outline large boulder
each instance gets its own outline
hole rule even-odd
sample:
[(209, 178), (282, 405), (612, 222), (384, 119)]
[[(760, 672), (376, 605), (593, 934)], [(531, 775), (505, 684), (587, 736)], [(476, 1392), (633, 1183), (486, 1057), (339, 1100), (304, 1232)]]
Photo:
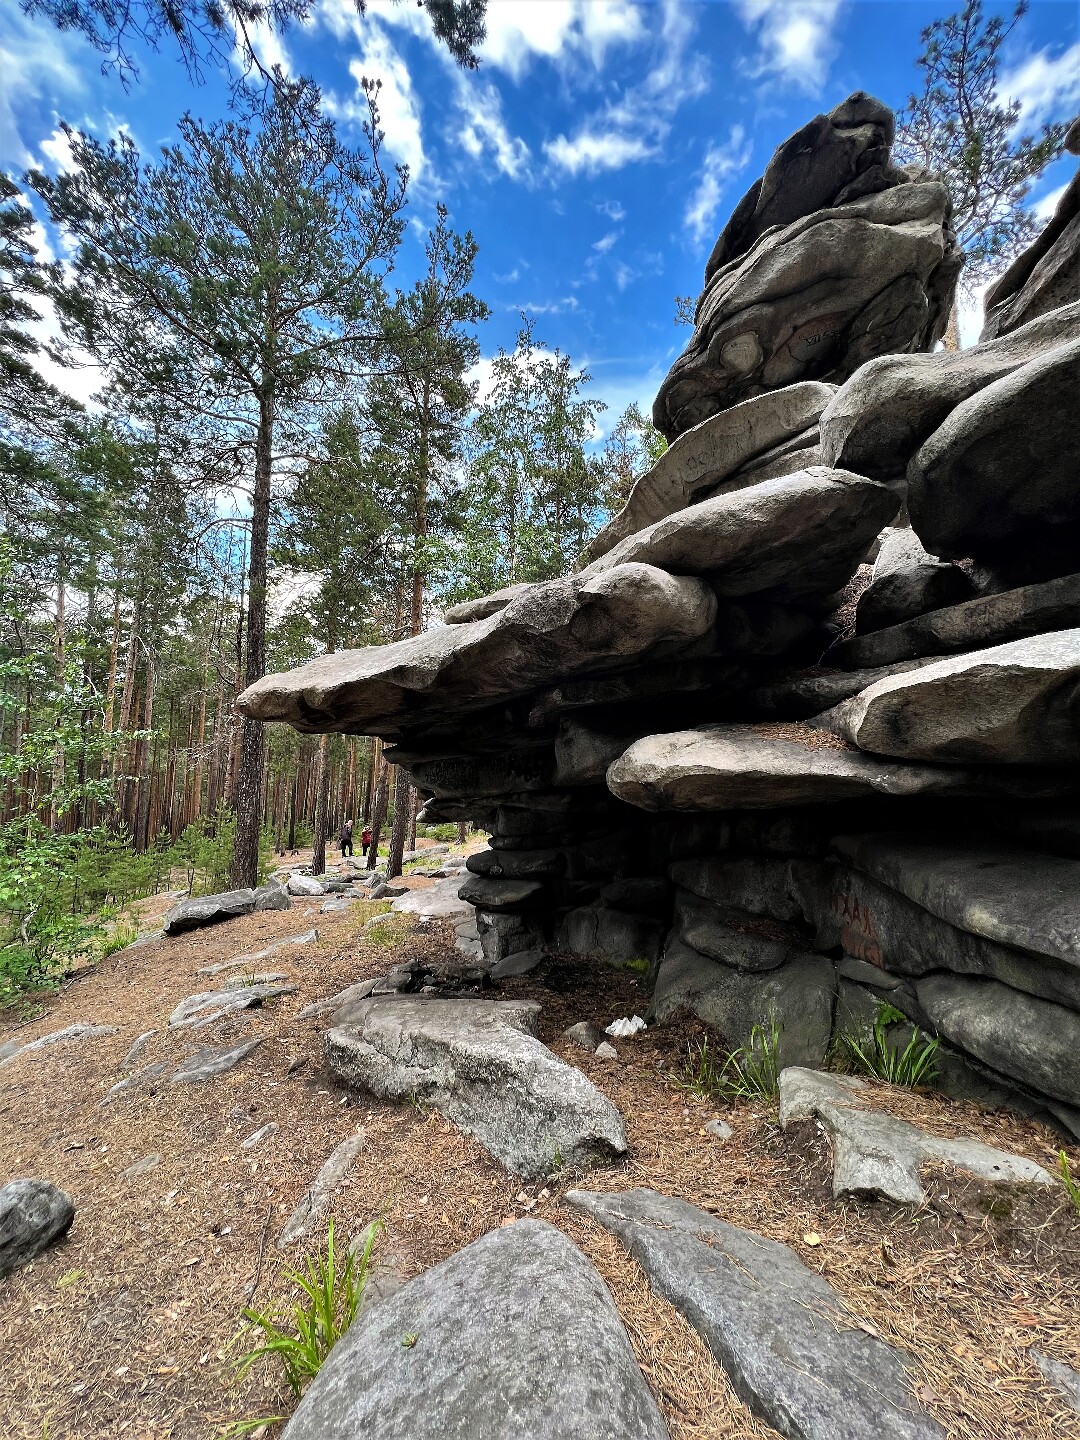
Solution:
[(685, 1201), (640, 1188), (615, 1195), (570, 1191), (565, 1198), (619, 1237), (648, 1275), (652, 1288), (679, 1309), (701, 1334), (738, 1394), (755, 1414), (790, 1440), (865, 1440), (872, 1435), (891, 1440), (944, 1440), (944, 1430), (920, 1409), (902, 1355), (856, 1320), (831, 1285), (784, 1244), (727, 1223)]
[(674, 914), (674, 932), (684, 944), (707, 957), (743, 971), (771, 971), (789, 962), (805, 947), (805, 937), (770, 916), (763, 917), (716, 904), (684, 891), (676, 899)]
[(363, 1312), (336, 1346), (285, 1429), (286, 1440), (526, 1440), (668, 1440), (668, 1432), (638, 1366), (612, 1298), (592, 1265), (562, 1232), (539, 1220), (525, 1219), (489, 1233)]
[(766, 592), (779, 600), (834, 593), (847, 582), (879, 531), (897, 512), (899, 501), (887, 488), (848, 472), (815, 467), (731, 493), (720, 495), (672, 515), (627, 538), (587, 568), (585, 575), (597, 575), (628, 562), (639, 562), (681, 574), (707, 574), (719, 595), (740, 597)]
[(947, 558), (973, 557), (1014, 564), (1016, 547), (1035, 554), (1036, 563), (1052, 567), (1041, 578), (1075, 569), (1076, 542), (1080, 527), (1080, 486), (1076, 485), (1077, 454), (1080, 449), (1080, 414), (1075, 399), (1080, 390), (1080, 338), (1048, 351), (962, 402), (920, 447), (908, 466), (908, 500), (912, 526), (931, 553)]
[(723, 1036), (732, 1047), (750, 1044), (755, 1026), (768, 1032), (774, 1019), (778, 1027), (778, 1054), (781, 1065), (822, 1066), (830, 1043), (836, 982), (834, 967), (829, 957), (806, 953), (767, 973), (746, 973), (709, 959), (677, 939), (669, 939), (659, 969), (653, 997), (653, 1012), (660, 1021), (686, 1008)]
[(349, 1010), (349, 1025), (335, 1028), (326, 1035), (327, 1063), (340, 1079), (383, 1098), (416, 1100), (433, 1106), (473, 1136), (511, 1172), (528, 1177), (545, 1176), (560, 1164), (577, 1165), (604, 1162), (626, 1152), (626, 1138), (618, 1111), (581, 1072), (555, 1057), (533, 1034), (539, 1007), (535, 1003), (437, 999), (413, 997), (362, 999)]
[(715, 618), (716, 600), (703, 581), (672, 576), (647, 565), (623, 565), (607, 574), (571, 577), (529, 587), (503, 609), (483, 620), (440, 627), (395, 644), (329, 654), (286, 674), (267, 675), (240, 695), (235, 705), (242, 714), (265, 721), (286, 721), (302, 732), (394, 733), (410, 715), (425, 711), (479, 708), (482, 701), (522, 694), (565, 675), (591, 671), (641, 656), (661, 641), (689, 642), (706, 633)]
[(857, 371), (839, 390), (821, 416), (822, 459), (825, 464), (854, 471), (885, 482), (903, 476), (913, 455), (959, 404), (1057, 346), (1080, 337), (1080, 304), (1073, 304), (1026, 325), (1007, 337), (962, 350), (947, 350), (926, 354), (881, 355)]
[(836, 386), (807, 381), (755, 396), (711, 417), (677, 437), (647, 472), (636, 481), (624, 508), (600, 530), (588, 547), (593, 558), (607, 553), (621, 540), (719, 489), (749, 462), (814, 427), (836, 391)]
[(1051, 218), (1034, 243), (1021, 253), (987, 291), (984, 297), (984, 324), (980, 340), (986, 340), (1014, 331), (1031, 319), (1080, 298), (1080, 174), (1079, 170), (1064, 191)]
[(0, 1279), (25, 1265), (67, 1232), (73, 1222), (75, 1211), (70, 1196), (50, 1182), (38, 1179), (16, 1179), (0, 1188)]
[(917, 536), (910, 529), (898, 528), (885, 531), (874, 564), (871, 583), (859, 598), (856, 610), (856, 633), (860, 635), (894, 625), (924, 613), (963, 602), (972, 597), (973, 585), (967, 574), (958, 567), (928, 554)]
[(885, 353), (930, 349), (943, 332), (961, 257), (950, 223), (951, 206), (945, 185), (933, 180), (915, 180), (803, 216), (786, 225), (765, 230), (745, 252), (713, 271), (698, 303), (694, 335), (661, 386), (653, 410), (653, 421), (669, 441), (716, 413), (754, 395), (805, 380), (843, 381), (869, 360)]
[(163, 922), (163, 930), (166, 935), (175, 935), (259, 911), (290, 908), (291, 901), (284, 887), (273, 883), (257, 889), (241, 889), (214, 895), (188, 898), (181, 901), (168, 912)]
[(654, 916), (601, 906), (581, 906), (569, 911), (563, 920), (558, 939), (560, 948), (582, 955), (596, 955), (611, 965), (645, 968), (652, 965), (659, 957), (666, 928), (665, 921)]
[(876, 755), (933, 762), (1075, 765), (1080, 756), (1080, 628), (1040, 635), (946, 659), (879, 681), (811, 722)]

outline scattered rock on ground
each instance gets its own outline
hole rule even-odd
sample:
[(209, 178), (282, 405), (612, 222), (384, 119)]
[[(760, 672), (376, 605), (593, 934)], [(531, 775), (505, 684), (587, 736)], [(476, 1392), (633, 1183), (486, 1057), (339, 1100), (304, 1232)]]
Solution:
[(1047, 1381), (1065, 1397), (1075, 1411), (1080, 1415), (1080, 1372), (1071, 1366), (1038, 1350), (1030, 1352), (1034, 1362)]
[(242, 889), (214, 895), (184, 899), (168, 912), (163, 923), (163, 931), (166, 936), (174, 936), (198, 928), (219, 923), (258, 911), (289, 908), (290, 902), (288, 894), (280, 885), (273, 884), (255, 889)]
[(241, 1142), (241, 1148), (247, 1150), (253, 1148), (270, 1135), (278, 1131), (278, 1122), (270, 1121), (260, 1127)]
[(572, 1025), (564, 1032), (562, 1039), (569, 1042), (590, 1053), (594, 1053), (596, 1049), (603, 1041), (603, 1035), (597, 1026), (587, 1021), (580, 1021)]
[(237, 1045), (220, 1047), (202, 1046), (170, 1076), (170, 1083), (202, 1083), (230, 1070), (262, 1043), (262, 1037), (255, 1037)]
[(28, 1263), (68, 1231), (74, 1219), (75, 1211), (71, 1198), (54, 1184), (43, 1179), (14, 1179), (0, 1189), (0, 1278), (7, 1276)]
[(228, 1014), (258, 1005), (268, 999), (296, 992), (296, 986), (278, 981), (250, 984), (240, 981), (234, 988), (196, 994), (180, 1002), (169, 1017), (169, 1026), (173, 1028), (201, 1028)]
[(0, 1060), (0, 1068), (10, 1064), (16, 1057), (58, 1044), (116, 1034), (119, 1027), (76, 1023), (59, 1030), (49, 1033), (35, 1040), (17, 1045), (4, 1059)]
[(354, 1161), (366, 1144), (366, 1134), (360, 1129), (356, 1134), (341, 1141), (323, 1164), (308, 1190), (286, 1223), (276, 1241), (278, 1248), (283, 1249), (310, 1234), (329, 1204), (334, 1193), (344, 1180)]
[(290, 895), (304, 897), (323, 896), (326, 892), (326, 886), (319, 880), (314, 877), (295, 872), (289, 876), (286, 887)]

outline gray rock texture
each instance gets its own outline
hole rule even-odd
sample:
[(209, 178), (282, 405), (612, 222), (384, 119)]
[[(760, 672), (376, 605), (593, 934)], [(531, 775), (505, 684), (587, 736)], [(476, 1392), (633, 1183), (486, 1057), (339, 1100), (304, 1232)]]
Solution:
[(239, 1063), (262, 1043), (262, 1037), (256, 1037), (232, 1046), (202, 1046), (170, 1075), (170, 1084), (192, 1084), (203, 1083), (225, 1073)]
[(290, 875), (286, 884), (286, 888), (290, 895), (301, 897), (315, 897), (324, 895), (327, 891), (327, 887), (315, 877), (302, 874), (297, 872)]
[(632, 562), (658, 566), (682, 574), (707, 574), (719, 595), (737, 597), (766, 592), (781, 599), (830, 594), (845, 585), (877, 533), (896, 513), (899, 501), (887, 488), (848, 472), (817, 467), (712, 498), (659, 521), (625, 540), (591, 565), (585, 573), (602, 574), (610, 567)]
[(1080, 628), (1044, 634), (949, 658), (880, 681), (811, 722), (840, 735), (863, 750), (882, 756), (936, 762), (1074, 765), (1080, 758)]
[(874, 565), (871, 583), (859, 599), (856, 611), (856, 630), (859, 635), (894, 625), (924, 613), (963, 602), (972, 597), (973, 587), (970, 578), (956, 566), (928, 555), (917, 536), (910, 529), (892, 529), (884, 532)]
[(7, 1276), (28, 1263), (68, 1231), (74, 1219), (75, 1209), (70, 1196), (50, 1182), (38, 1179), (14, 1179), (0, 1188), (0, 1278)]
[(404, 997), (399, 999), (361, 1001), (351, 1009), (349, 1026), (332, 1029), (326, 1037), (327, 1062), (338, 1078), (387, 1099), (413, 1098), (432, 1105), (473, 1136), (510, 1171), (526, 1177), (548, 1175), (559, 1157), (568, 1166), (606, 1161), (625, 1152), (626, 1140), (619, 1113), (582, 1073), (555, 1057), (532, 1033), (539, 1007), (531, 1002), (501, 1002)]
[(984, 294), (984, 324), (980, 340), (984, 341), (1014, 331), (1032, 319), (1080, 298), (1080, 175), (1078, 171), (1067, 186), (1049, 221), (1034, 243), (1019, 255)]
[(1074, 304), (1019, 329), (1008, 337), (962, 350), (912, 355), (882, 355), (861, 368), (842, 386), (821, 417), (822, 463), (854, 471), (884, 481), (903, 476), (913, 455), (958, 406), (988, 386), (1009, 375), (1056, 346), (1080, 338), (1080, 304)]
[(279, 1249), (284, 1249), (310, 1235), (316, 1227), (336, 1191), (345, 1180), (352, 1165), (366, 1144), (366, 1135), (361, 1129), (357, 1134), (345, 1138), (338, 1144), (325, 1161), (278, 1236), (276, 1243)]
[(393, 901), (391, 908), (393, 912), (414, 915), (423, 920), (472, 918), (474, 912), (472, 905), (458, 896), (462, 881), (458, 876), (450, 876), (429, 887), (409, 891)]
[(7, 1055), (0, 1059), (0, 1070), (12, 1063), (16, 1057), (60, 1044), (64, 1044), (83, 1040), (111, 1035), (117, 1033), (118, 1027), (79, 1023), (78, 1022), (25, 1043), (11, 1042), (14, 1046)]
[(169, 1017), (169, 1025), (173, 1028), (201, 1028), (229, 1014), (260, 1005), (266, 1000), (295, 992), (297, 986), (275, 980), (265, 983), (238, 983), (235, 988), (196, 994), (179, 1003)]
[(603, 575), (579, 576), (533, 585), (488, 619), (435, 629), (395, 644), (327, 655), (285, 675), (267, 675), (237, 699), (239, 712), (260, 720), (283, 720), (306, 732), (339, 731), (381, 734), (394, 731), (405, 716), (426, 708), (476, 707), (478, 701), (521, 694), (566, 674), (578, 673), (644, 653), (660, 641), (690, 641), (705, 633), (715, 617), (716, 601), (700, 580), (674, 577), (648, 565), (622, 565)]
[(619, 542), (725, 485), (753, 458), (767, 453), (816, 424), (837, 387), (807, 381), (752, 397), (709, 418), (678, 436), (651, 468), (636, 481), (624, 508), (597, 533), (587, 551), (593, 559), (607, 553)]
[(1063, 558), (1056, 573), (1075, 568), (1075, 528), (1080, 522), (1080, 488), (1076, 484), (1076, 456), (1080, 441), (1080, 417), (1074, 399), (1080, 388), (1080, 338), (1045, 353), (957, 406), (919, 449), (908, 466), (908, 503), (912, 526), (932, 553), (948, 558), (1010, 558), (1020, 540), (1028, 549), (1044, 546)]
[(1065, 1397), (1075, 1411), (1080, 1415), (1080, 1372), (1071, 1366), (1040, 1351), (1031, 1351), (1032, 1358), (1045, 1379)]
[(666, 927), (665, 921), (652, 916), (635, 914), (602, 906), (582, 906), (571, 910), (564, 918), (558, 936), (560, 948), (582, 955), (597, 955), (610, 964), (619, 965), (647, 962), (651, 965), (659, 956)]
[(620, 1317), (598, 1273), (562, 1232), (540, 1220), (524, 1219), (491, 1232), (363, 1312), (336, 1347), (285, 1429), (287, 1440), (495, 1440), (665, 1440), (669, 1434), (637, 1364)]
[(290, 908), (289, 894), (280, 886), (271, 884), (257, 889), (243, 889), (209, 896), (188, 898), (181, 901), (168, 912), (163, 923), (164, 934), (171, 936), (259, 911)]
[(719, 906), (688, 893), (682, 893), (675, 900), (674, 932), (684, 944), (710, 958), (743, 971), (770, 971), (788, 963), (805, 948), (805, 940), (796, 932), (785, 933), (783, 925), (771, 917), (767, 920)]
[(739, 1396), (754, 1413), (790, 1440), (865, 1440), (873, 1434), (892, 1440), (944, 1440), (944, 1430), (918, 1407), (902, 1355), (861, 1328), (828, 1281), (806, 1266), (788, 1246), (723, 1222), (686, 1202), (647, 1190), (634, 1190), (617, 1195), (570, 1191), (565, 1198), (617, 1235), (646, 1272), (654, 1290), (677, 1307), (703, 1337)]
[(779, 1025), (778, 1054), (784, 1065), (821, 1066), (831, 1038), (836, 981), (833, 963), (824, 955), (802, 954), (778, 969), (763, 974), (743, 973), (703, 956), (677, 939), (669, 939), (659, 968), (653, 998), (653, 1013), (661, 1022), (685, 1007), (711, 1026), (733, 1047), (748, 1044), (755, 1025), (768, 1029), (771, 1018)]
[(881, 1196), (902, 1203), (921, 1205), (927, 1197), (919, 1173), (933, 1163), (963, 1170), (987, 1182), (1053, 1184), (1051, 1176), (1037, 1163), (970, 1138), (947, 1139), (929, 1134), (913, 1124), (865, 1107), (867, 1087), (857, 1078), (791, 1067), (780, 1073), (780, 1122), (783, 1129), (794, 1121), (819, 1118), (830, 1136), (833, 1158), (833, 1195), (838, 1198), (849, 1195)]

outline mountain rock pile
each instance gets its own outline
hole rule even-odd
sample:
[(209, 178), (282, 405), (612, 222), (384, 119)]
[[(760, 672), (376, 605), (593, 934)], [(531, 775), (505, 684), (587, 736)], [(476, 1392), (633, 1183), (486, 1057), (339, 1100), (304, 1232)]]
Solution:
[(1080, 1135), (1080, 302), (1075, 180), (1045, 233), (992, 291), (985, 339), (971, 350), (931, 352), (945, 328), (960, 262), (944, 186), (923, 172), (891, 163), (892, 115), (877, 101), (858, 93), (787, 140), (736, 210), (710, 257), (693, 337), (661, 388), (653, 418), (672, 443), (593, 543), (589, 564), (567, 579), (515, 587), (449, 612), (446, 625), (401, 643), (330, 655), (256, 684), (237, 703), (244, 714), (305, 730), (379, 734), (427, 797), (426, 820), (470, 819), (491, 833), (490, 848), (470, 857), (461, 897), (473, 904), (487, 961), (548, 945), (642, 971), (659, 1018), (688, 1007), (735, 1045), (774, 1017), (784, 1064), (819, 1067), (838, 1035), (866, 1035), (884, 1001), (940, 1040), (940, 1082), (955, 1093), (1017, 1105)]

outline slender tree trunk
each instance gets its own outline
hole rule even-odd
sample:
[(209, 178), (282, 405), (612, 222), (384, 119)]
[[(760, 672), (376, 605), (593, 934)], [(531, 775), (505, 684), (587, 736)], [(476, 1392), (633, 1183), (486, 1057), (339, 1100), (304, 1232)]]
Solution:
[(382, 829), (385, 822), (388, 803), (388, 767), (380, 740), (375, 740), (377, 755), (377, 767), (378, 777), (375, 787), (375, 793), (371, 822), (372, 839), (368, 854), (367, 868), (372, 870), (376, 868), (378, 861), (378, 853)]
[[(58, 557), (54, 630), (54, 648), (55, 680), (58, 700), (62, 701), (65, 677), (66, 645), (66, 583), (63, 554)], [(52, 771), (52, 799), (49, 812), (49, 822), (54, 833), (59, 833), (62, 827), (62, 818), (57, 801), (65, 781), (65, 759), (63, 743), (58, 743), (55, 748)]]
[(296, 852), (296, 819), (299, 782), (299, 765), (296, 771), (291, 789), (291, 798), (289, 816), (287, 847), (290, 852)]
[[(263, 676), (266, 666), (266, 576), (271, 494), (270, 489), (275, 413), (273, 392), (268, 388), (261, 397), (256, 447), (255, 477), (248, 566), (248, 602), (245, 680), (248, 687)], [(244, 717), (240, 721), (240, 758), (236, 797), (236, 833), (229, 881), (235, 888), (254, 887), (257, 883), (260, 831), (260, 807), (265, 749), (265, 730), (260, 722)]]
[(394, 782), (393, 787), (394, 809), (387, 875), (391, 878), (402, 875), (402, 861), (409, 824), (410, 794), (410, 785), (408, 773), (402, 766), (394, 766)]
[(468, 833), (468, 823), (461, 820), (458, 824), (457, 841), (459, 845), (463, 847), (467, 843)]
[(942, 341), (944, 348), (950, 351), (959, 351), (961, 347), (959, 324), (958, 304), (955, 295), (949, 313), (946, 329)]
[(320, 875), (326, 872), (326, 847), (328, 827), (329, 795), (329, 775), (327, 763), (327, 755), (329, 739), (328, 735), (322, 734), (319, 739), (316, 755), (315, 778), (315, 812), (312, 865), (312, 874)]
[(419, 796), (417, 791), (414, 787), (410, 787), (409, 798), (409, 807), (410, 819), (407, 849), (411, 852), (416, 851), (417, 817), (419, 806)]

